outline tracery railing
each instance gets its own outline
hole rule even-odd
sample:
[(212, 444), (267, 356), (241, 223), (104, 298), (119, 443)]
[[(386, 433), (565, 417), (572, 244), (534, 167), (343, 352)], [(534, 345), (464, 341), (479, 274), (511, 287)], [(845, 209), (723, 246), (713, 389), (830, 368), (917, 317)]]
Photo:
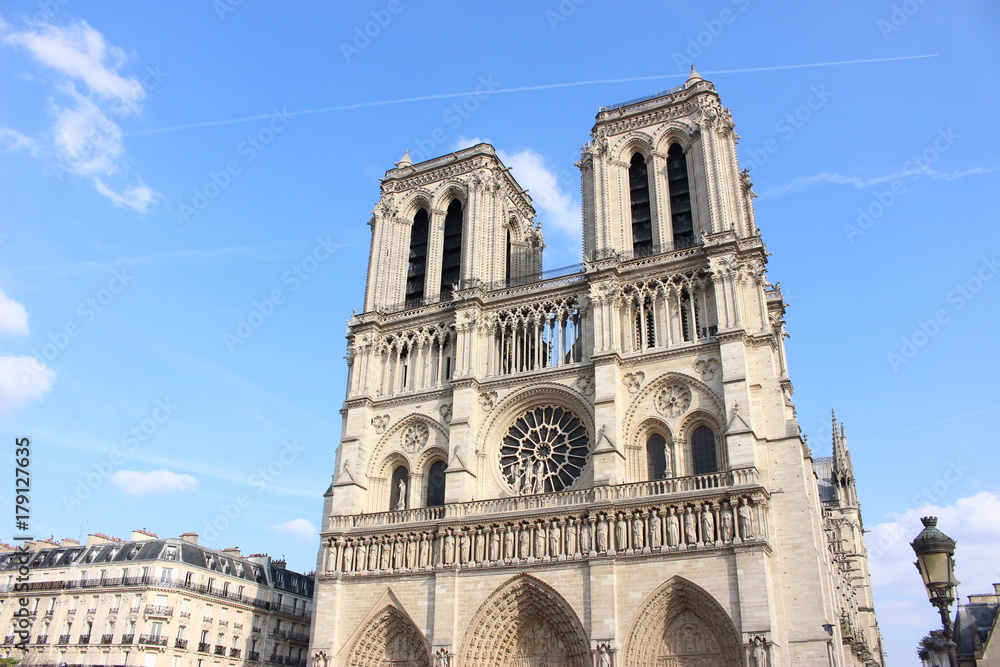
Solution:
[(487, 376), (505, 375), (582, 362), (583, 352), (582, 332), (584, 315), (576, 295), (515, 306), (489, 313), (486, 325), (486, 331), (491, 343), (487, 360)]

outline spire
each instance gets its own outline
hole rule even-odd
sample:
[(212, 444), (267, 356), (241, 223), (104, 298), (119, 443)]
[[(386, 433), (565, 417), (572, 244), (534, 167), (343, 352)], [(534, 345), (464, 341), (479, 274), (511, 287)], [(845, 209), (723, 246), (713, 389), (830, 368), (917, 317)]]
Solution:
[(843, 424), (839, 424), (837, 418), (835, 410), (831, 410), (832, 420), (833, 462), (834, 478), (845, 494), (844, 502), (849, 505), (857, 505), (857, 499), (853, 469), (850, 453), (847, 445), (845, 432)]
[(395, 165), (398, 168), (402, 168), (410, 166), (413, 164), (411, 158), (410, 159), (408, 148), (402, 157)]
[(685, 83), (685, 87), (692, 85), (698, 81), (702, 81), (703, 80), (695, 68), (695, 67), (692, 63), (690, 73)]

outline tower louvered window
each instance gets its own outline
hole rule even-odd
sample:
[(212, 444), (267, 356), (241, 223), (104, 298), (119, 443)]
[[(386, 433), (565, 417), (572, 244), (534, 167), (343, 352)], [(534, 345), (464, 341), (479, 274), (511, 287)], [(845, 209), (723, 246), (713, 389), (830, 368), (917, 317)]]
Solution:
[(461, 275), (461, 263), (463, 224), (463, 214), (461, 202), (457, 199), (452, 201), (447, 210), (445, 219), (440, 289), (442, 297), (450, 295), (453, 284), (459, 283)]
[(405, 300), (408, 307), (418, 305), (424, 296), (427, 259), (428, 225), (428, 214), (426, 209), (420, 208), (415, 215), (411, 229), (408, 260), (406, 289)]
[(688, 247), (694, 244), (694, 234), (689, 182), (685, 155), (680, 145), (674, 142), (668, 151), (667, 170), (670, 198), (670, 204), (673, 238), (673, 245), (675, 249)]
[(633, 255), (637, 257), (650, 255), (653, 251), (653, 238), (650, 201), (650, 192), (647, 165), (644, 157), (637, 152), (632, 158), (629, 170), (629, 181), (632, 223)]

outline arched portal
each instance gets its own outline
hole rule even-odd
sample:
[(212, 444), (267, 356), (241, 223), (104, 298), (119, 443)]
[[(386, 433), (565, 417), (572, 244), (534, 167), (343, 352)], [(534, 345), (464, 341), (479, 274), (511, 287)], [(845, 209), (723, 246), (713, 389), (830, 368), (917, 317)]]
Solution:
[(675, 576), (654, 592), (640, 608), (633, 619), (625, 646), (623, 664), (633, 667), (659, 667), (666, 664), (672, 667), (742, 667), (741, 646), (739, 636), (728, 614), (710, 594), (688, 580)]
[(592, 663), (586, 634), (576, 614), (562, 596), (543, 582), (527, 575), (519, 575), (501, 586), (482, 603), (467, 630), (462, 650), (461, 667), (506, 667), (510, 665), (530, 665), (543, 664), (549, 667), (584, 667)]
[(386, 665), (405, 665), (409, 667), (430, 667), (430, 656), (428, 647), (421, 632), (405, 614), (396, 607), (389, 604), (371, 618), (366, 626), (358, 635), (351, 649), (347, 664), (351, 667), (382, 667)]

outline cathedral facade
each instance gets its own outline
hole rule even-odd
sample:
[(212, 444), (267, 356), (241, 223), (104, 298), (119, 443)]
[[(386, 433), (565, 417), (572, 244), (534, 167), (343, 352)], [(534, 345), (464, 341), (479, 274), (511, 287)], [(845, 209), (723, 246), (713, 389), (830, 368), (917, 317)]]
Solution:
[(487, 143), (414, 165), (407, 155), (385, 174), (374, 216), (364, 310), (349, 321), (347, 394), (335, 474), (324, 500), (311, 653), (314, 665), (683, 667), (688, 666), (883, 665), (854, 481), (843, 429), (834, 424), (834, 457), (814, 459), (796, 421), (784, 351), (784, 301), (765, 273), (767, 254), (754, 218), (751, 182), (738, 168), (733, 120), (711, 84), (693, 72), (683, 87), (601, 110), (578, 165), (582, 173), (584, 262), (550, 275), (542, 271), (543, 236), (529, 197)]

